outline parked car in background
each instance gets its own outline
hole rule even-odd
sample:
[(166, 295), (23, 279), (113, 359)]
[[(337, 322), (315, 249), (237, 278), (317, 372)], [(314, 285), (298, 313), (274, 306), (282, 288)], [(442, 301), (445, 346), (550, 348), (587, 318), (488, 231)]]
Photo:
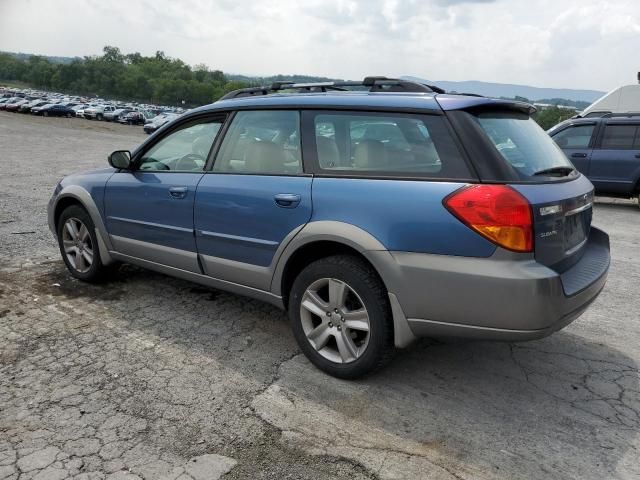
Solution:
[(16, 96), (12, 97), (6, 98), (4, 102), (0, 104), (0, 110), (6, 110), (7, 106), (8, 106), (14, 103), (22, 100), (22, 97), (18, 97)]
[(6, 105), (6, 111), (16, 112), (19, 111), (20, 107), (25, 104), (27, 104), (30, 102), (28, 99), (22, 98)]
[(19, 111), (21, 113), (30, 113), (31, 109), (35, 107), (39, 107), (44, 105), (48, 102), (45, 100), (39, 99), (28, 103), (21, 105)]
[(53, 106), (54, 105), (56, 104), (52, 103), (47, 103), (43, 105), (36, 107), (32, 107), (31, 111), (30, 113), (34, 115), (42, 115), (42, 112), (43, 110)]
[[(112, 261), (128, 262), (185, 279), (266, 301), (288, 311), (293, 333), (302, 351), (315, 366), (337, 377), (356, 378), (388, 363), (396, 347), (404, 347), (419, 336), (451, 336), (521, 341), (544, 337), (568, 325), (585, 311), (605, 285), (610, 259), (608, 235), (592, 225), (593, 185), (575, 168), (531, 117), (533, 106), (515, 101), (441, 93), (441, 89), (407, 81), (370, 77), (361, 82), (335, 82), (332, 88), (360, 87), (368, 91), (269, 95), (281, 91), (281, 85), (235, 90), (218, 102), (184, 114), (133, 151), (115, 151), (109, 157), (110, 168), (67, 176), (56, 186), (48, 208), (49, 226), (57, 239), (62, 258), (71, 274), (82, 281), (98, 281)], [(285, 86), (301, 93), (309, 91), (309, 84)]]
[(104, 114), (104, 120), (107, 121), (112, 121), (117, 122), (121, 116), (122, 116), (134, 110), (130, 108), (116, 108), (115, 110), (111, 111), (106, 111)]
[(124, 115), (119, 117), (119, 123), (131, 125), (144, 125), (148, 119), (148, 115), (141, 111), (132, 111)]
[(76, 112), (76, 117), (81, 116), (83, 115), (78, 115), (78, 112), (82, 111), (83, 113), (84, 109), (89, 105), (85, 104), (79, 104), (71, 107), (74, 112)]
[(170, 113), (163, 113), (154, 117), (143, 126), (145, 133), (150, 134), (154, 132), (161, 127), (179, 117), (181, 115)]
[[(58, 104), (49, 104), (42, 107), (37, 107), (32, 109), (32, 113), (45, 116), (46, 117), (51, 116), (62, 117), (62, 116), (70, 118), (75, 116), (75, 111), (70, 107)], [(35, 109), (38, 112), (34, 112)]]
[(76, 113), (76, 117), (83, 118), (85, 118), (84, 115), (85, 110), (94, 106), (96, 106), (92, 104), (82, 104), (82, 105), (74, 107), (72, 107)]
[(111, 105), (97, 105), (84, 109), (84, 118), (89, 119), (103, 120), (105, 113), (113, 112), (117, 109)]
[(640, 204), (640, 113), (626, 113), (616, 114), (608, 113), (598, 117), (573, 118), (561, 123), (550, 129), (548, 133), (580, 172), (589, 178), (598, 194), (619, 197), (638, 197)]

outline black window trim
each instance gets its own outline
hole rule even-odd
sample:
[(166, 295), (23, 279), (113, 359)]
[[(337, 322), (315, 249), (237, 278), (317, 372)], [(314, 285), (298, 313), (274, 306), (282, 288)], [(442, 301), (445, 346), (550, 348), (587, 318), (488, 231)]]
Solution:
[[(204, 174), (227, 175), (269, 176), (272, 177), (309, 177), (314, 176), (307, 172), (305, 160), (305, 152), (302, 129), (303, 129), (302, 114), (303, 112), (297, 107), (288, 108), (288, 107), (258, 108), (235, 108), (232, 110), (225, 110), (227, 117), (223, 126), (220, 130), (215, 141), (204, 169)], [(299, 115), (299, 122), (298, 126), (300, 134), (300, 151), (302, 171), (298, 173), (279, 173), (281, 174), (267, 173), (237, 172), (227, 172), (213, 171), (213, 169), (223, 141), (238, 112), (267, 111), (265, 110), (293, 111), (297, 111)]]
[[(409, 111), (398, 109), (385, 109), (339, 108), (330, 107), (322, 109), (312, 108), (303, 108), (302, 113), (302, 144), (308, 161), (305, 165), (305, 171), (319, 178), (338, 178), (361, 179), (423, 181), (469, 183), (475, 183), (479, 181), (475, 169), (469, 160), (467, 153), (445, 115), (440, 112), (433, 112), (429, 110)], [(315, 135), (315, 118), (319, 115), (349, 115), (358, 116), (375, 115), (383, 117), (397, 116), (415, 119), (428, 116), (441, 118), (455, 145), (464, 164), (467, 168), (469, 173), (468, 177), (459, 176), (454, 178), (424, 174), (404, 174), (400, 172), (389, 172), (342, 170), (328, 170), (320, 168), (317, 156), (317, 149)]]
[[(203, 114), (189, 116), (184, 118), (180, 118), (175, 124), (171, 124), (168, 128), (163, 129), (159, 135), (154, 135), (134, 151), (132, 157), (133, 171), (139, 171), (145, 173), (186, 173), (201, 174), (206, 173), (207, 167), (211, 157), (213, 149), (221, 135), (221, 133), (228, 121), (229, 112), (223, 111), (218, 111), (214, 112), (203, 112)], [(183, 170), (139, 170), (141, 160), (145, 153), (162, 140), (176, 131), (186, 127), (186, 125), (193, 123), (203, 123), (207, 120), (214, 120), (220, 118), (222, 126), (217, 133), (202, 170), (193, 171)]]

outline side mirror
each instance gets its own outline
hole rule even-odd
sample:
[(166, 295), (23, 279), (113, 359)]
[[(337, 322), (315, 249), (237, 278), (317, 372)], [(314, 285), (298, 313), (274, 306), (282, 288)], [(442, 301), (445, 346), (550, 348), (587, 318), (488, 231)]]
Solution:
[(108, 161), (111, 166), (118, 169), (131, 169), (132, 164), (131, 159), (131, 155), (129, 151), (125, 150), (118, 150), (111, 153), (108, 158)]

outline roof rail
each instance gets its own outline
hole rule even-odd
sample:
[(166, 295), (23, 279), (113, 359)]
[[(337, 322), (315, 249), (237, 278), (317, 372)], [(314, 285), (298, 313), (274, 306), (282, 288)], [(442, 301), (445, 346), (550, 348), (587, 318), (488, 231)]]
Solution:
[(613, 112), (608, 112), (598, 118), (621, 118), (628, 117), (628, 118), (640, 116), (640, 112), (621, 112), (617, 113)]
[(350, 87), (365, 87), (370, 92), (426, 92), (445, 93), (445, 91), (437, 86), (423, 84), (417, 82), (398, 79), (393, 79), (381, 76), (371, 76), (365, 78), (361, 81), (343, 81), (333, 82), (299, 83), (283, 81), (275, 82), (268, 86), (252, 87), (245, 88), (232, 91), (224, 95), (220, 100), (244, 97), (267, 95), (280, 92), (284, 90), (294, 90), (298, 93), (335, 91), (348, 91)]

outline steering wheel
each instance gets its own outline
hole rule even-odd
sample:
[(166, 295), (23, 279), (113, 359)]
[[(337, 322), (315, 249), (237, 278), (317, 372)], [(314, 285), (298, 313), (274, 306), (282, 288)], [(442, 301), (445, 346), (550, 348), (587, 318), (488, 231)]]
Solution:
[(201, 170), (206, 160), (201, 155), (193, 153), (189, 153), (179, 159), (176, 163), (175, 170), (185, 170), (189, 171), (196, 170)]

